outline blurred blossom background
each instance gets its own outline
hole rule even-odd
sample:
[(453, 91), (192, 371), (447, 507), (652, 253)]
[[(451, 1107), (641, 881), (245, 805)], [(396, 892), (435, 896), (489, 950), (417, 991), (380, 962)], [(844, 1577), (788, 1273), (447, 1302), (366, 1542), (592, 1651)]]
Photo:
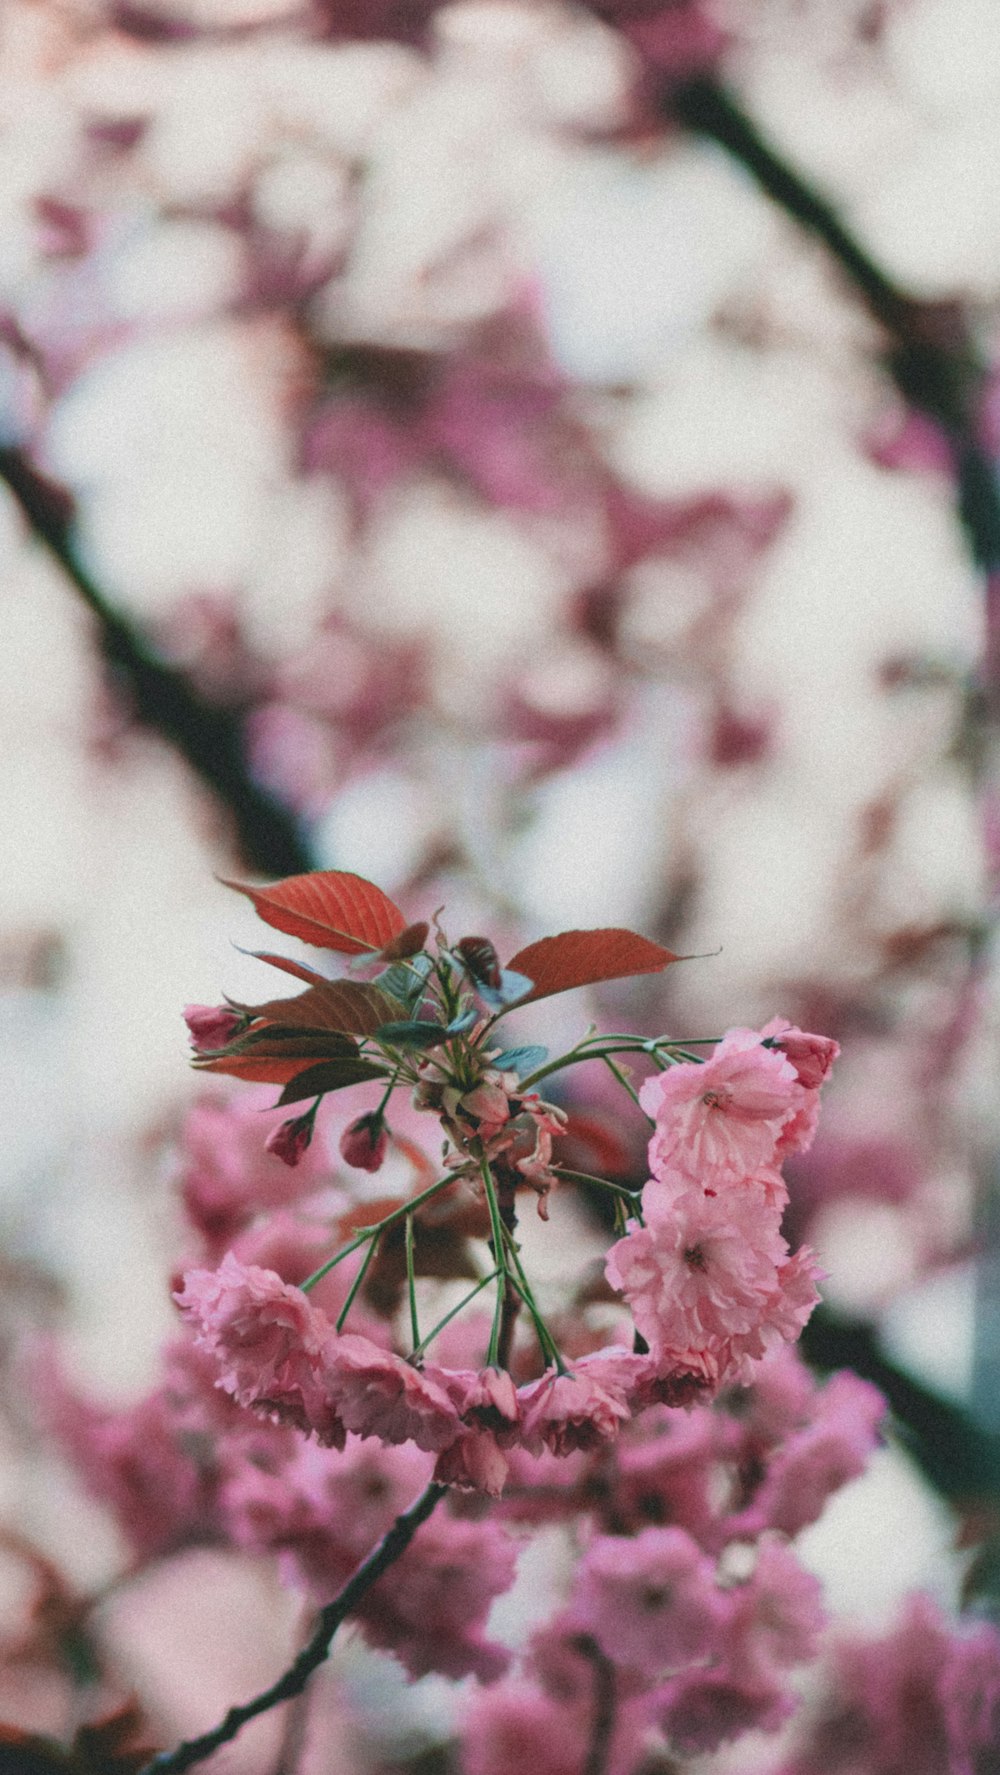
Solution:
[[(971, 1579), (992, 1595), (1000, 1416), (1000, 1214), (995, 1200), (997, 982), (993, 914), (998, 856), (995, 605), (1000, 587), (1000, 11), (991, 0), (459, 0), (6, 0), (0, 15), (0, 987), (2, 1013), (0, 1574), (13, 1644), (26, 1583), (20, 1536), (93, 1591), (121, 1564), (115, 1532), (31, 1424), (20, 1365), (24, 1334), (56, 1328), (77, 1377), (110, 1399), (140, 1394), (174, 1321), (168, 1287), (187, 1240), (177, 1202), (176, 1135), (198, 1089), (188, 1070), (182, 1004), (262, 996), (253, 913), (218, 881), (337, 866), (372, 877), (417, 918), (447, 903), (449, 929), (489, 930), (505, 950), (562, 926), (625, 924), (698, 957), (659, 980), (574, 996), (522, 1014), (525, 1040), (574, 1038), (590, 1019), (698, 1037), (779, 1014), (837, 1036), (844, 1049), (819, 1138), (791, 1181), (794, 1215), (829, 1273), (805, 1351), (821, 1368), (851, 1363), (886, 1389), (897, 1416), (891, 1442), (802, 1543), (847, 1619), (880, 1624), (913, 1584), (954, 1605)], [(167, 1736), (215, 1713), (281, 1661), (296, 1605), (262, 1562), (205, 1553), (165, 1562), (108, 1607), (104, 1633)], [(334, 1746), (342, 1694), (386, 1743), (421, 1742), (446, 1704), (437, 1678), (405, 1691), (377, 1656), (347, 1644), (324, 1691)], [(37, 1730), (64, 1731), (64, 1690), (42, 1664), (0, 1667), (0, 1714)], [(190, 1583), (198, 1583), (200, 1624), (177, 1628)], [(232, 1770), (269, 1767), (251, 1734)]]

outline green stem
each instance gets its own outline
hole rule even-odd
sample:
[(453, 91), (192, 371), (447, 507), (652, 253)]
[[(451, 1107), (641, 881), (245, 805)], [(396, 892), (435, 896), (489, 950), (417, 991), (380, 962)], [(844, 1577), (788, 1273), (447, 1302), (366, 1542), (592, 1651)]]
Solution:
[(378, 1247), (380, 1237), (376, 1236), (371, 1239), (367, 1251), (356, 1276), (349, 1289), (344, 1305), (339, 1314), (336, 1323), (336, 1329), (338, 1333), (342, 1330), (352, 1305), (363, 1284)]
[(631, 1098), (651, 1126), (655, 1126), (655, 1118), (648, 1116), (642, 1106), (638, 1094), (625, 1075), (609, 1055), (605, 1054), (600, 1056), (604, 1064)]
[(449, 1310), (430, 1332), (425, 1335), (413, 1352), (414, 1357), (421, 1356), (447, 1324), (460, 1313), (492, 1281), (502, 1272), (496, 1267), (484, 1277), (453, 1307)]
[(405, 1221), (405, 1251), (412, 1343), (415, 1351), (420, 1345), (420, 1336), (415, 1287), (414, 1232), (414, 1220), (412, 1214), (408, 1214)]
[(557, 1176), (572, 1181), (597, 1185), (627, 1199), (634, 1204), (637, 1203), (640, 1193), (601, 1177), (557, 1165), (552, 1165), (548, 1168)]
[(516, 1291), (525, 1305), (534, 1324), (543, 1352), (552, 1359), (560, 1375), (568, 1372), (562, 1359), (560, 1351), (535, 1302), (531, 1288), (522, 1264), (516, 1242), (512, 1235), (505, 1231), (505, 1242), (517, 1272), (516, 1277), (508, 1270), (507, 1274), (510, 1284)]
[(463, 1176), (464, 1172), (456, 1171), (448, 1174), (371, 1226), (364, 1227), (350, 1243), (314, 1272), (299, 1287), (306, 1293), (337, 1265), (367, 1241), (413, 1211), (440, 1191)]
[(498, 1366), (498, 1352), (504, 1300), (508, 1277), (504, 1239), (504, 1231), (492, 1175), (485, 1157), (480, 1164), (491, 1227), (491, 1241), (497, 1266), (497, 1292), (487, 1358), (487, 1366)]

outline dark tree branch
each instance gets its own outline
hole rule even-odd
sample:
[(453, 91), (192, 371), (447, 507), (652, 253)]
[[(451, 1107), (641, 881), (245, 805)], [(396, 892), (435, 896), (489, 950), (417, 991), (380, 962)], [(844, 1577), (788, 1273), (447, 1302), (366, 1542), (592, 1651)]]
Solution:
[(176, 1775), (208, 1757), (220, 1746), (232, 1740), (247, 1722), (301, 1693), (314, 1670), (326, 1660), (336, 1630), (388, 1568), (398, 1559), (408, 1546), (420, 1525), (428, 1518), (448, 1488), (432, 1483), (396, 1521), (360, 1566), (338, 1595), (321, 1610), (313, 1635), (280, 1679), (247, 1703), (230, 1708), (222, 1721), (213, 1729), (179, 1745), (174, 1751), (157, 1754), (145, 1765), (138, 1775)]
[(232, 815), (242, 856), (250, 867), (271, 877), (298, 873), (316, 866), (303, 831), (294, 814), (252, 778), (246, 753), (242, 710), (215, 706), (199, 696), (184, 673), (161, 657), (121, 613), (113, 608), (86, 568), (75, 545), (73, 504), (66, 492), (43, 477), (20, 450), (0, 445), (0, 478), (10, 490), (34, 535), (71, 581), (96, 620), (100, 653), (128, 696), (135, 717), (174, 747)]
[(1000, 489), (994, 464), (977, 435), (978, 406), (986, 371), (957, 304), (919, 302), (897, 287), (846, 228), (832, 205), (780, 157), (729, 92), (707, 77), (663, 92), (662, 112), (696, 133), (715, 142), (747, 170), (766, 195), (826, 247), (891, 341), (885, 363), (903, 398), (938, 424), (950, 446), (958, 491), (958, 508), (974, 559), (984, 570), (1000, 566)]
[(612, 1736), (614, 1731), (617, 1696), (614, 1665), (601, 1651), (594, 1641), (588, 1638), (581, 1647), (593, 1664), (594, 1674), (593, 1708), (587, 1757), (581, 1775), (607, 1775)]

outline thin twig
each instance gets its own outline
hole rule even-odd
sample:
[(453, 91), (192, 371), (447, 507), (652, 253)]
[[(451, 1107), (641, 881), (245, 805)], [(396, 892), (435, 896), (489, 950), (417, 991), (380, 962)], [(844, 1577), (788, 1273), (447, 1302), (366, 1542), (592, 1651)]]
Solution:
[(311, 1674), (327, 1657), (337, 1629), (387, 1569), (403, 1554), (420, 1525), (428, 1518), (448, 1488), (432, 1482), (405, 1513), (401, 1514), (340, 1592), (321, 1612), (312, 1637), (280, 1679), (247, 1703), (232, 1707), (215, 1728), (179, 1745), (173, 1751), (157, 1754), (145, 1765), (138, 1775), (178, 1775), (209, 1756), (220, 1746), (232, 1740), (247, 1722), (302, 1692)]
[(594, 1642), (588, 1641), (585, 1655), (591, 1660), (594, 1670), (594, 1697), (590, 1739), (587, 1757), (581, 1775), (606, 1775), (615, 1721), (616, 1695), (615, 1670), (613, 1664), (600, 1650)]
[(707, 77), (663, 93), (663, 112), (716, 143), (748, 171), (768, 197), (825, 246), (892, 341), (886, 366), (904, 398), (938, 424), (949, 443), (957, 485), (958, 509), (976, 564), (987, 569), (1000, 565), (1000, 490), (993, 462), (979, 439), (976, 422), (987, 372), (957, 305), (919, 301), (893, 283), (844, 225), (832, 204), (782, 159), (731, 93)]
[(185, 673), (159, 656), (154, 648), (111, 603), (84, 563), (75, 541), (73, 502), (64, 490), (41, 475), (19, 449), (0, 445), (0, 480), (6, 484), (32, 531), (72, 583), (97, 622), (100, 651), (110, 671), (126, 691), (136, 720), (164, 737), (224, 805), (234, 820), (240, 851), (248, 865), (266, 875), (296, 874), (317, 866), (305, 834), (295, 814), (253, 778), (247, 757), (242, 708), (215, 705), (200, 697)]

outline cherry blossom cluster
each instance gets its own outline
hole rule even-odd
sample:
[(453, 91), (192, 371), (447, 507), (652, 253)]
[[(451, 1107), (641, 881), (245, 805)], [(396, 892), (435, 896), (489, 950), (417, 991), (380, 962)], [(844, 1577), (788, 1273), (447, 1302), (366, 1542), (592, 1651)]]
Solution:
[[(636, 1098), (651, 1125), (649, 1181), (640, 1192), (614, 1191), (625, 1230), (607, 1254), (607, 1277), (630, 1306), (634, 1330), (567, 1360), (538, 1306), (515, 1234), (519, 1188), (535, 1191), (541, 1213), (562, 1169), (552, 1158), (567, 1118), (531, 1087), (586, 1058), (632, 1050), (631, 1037), (601, 1045), (595, 1037), (553, 1062), (543, 1050), (503, 1050), (495, 1031), (510, 1007), (616, 973), (657, 972), (675, 958), (629, 932), (574, 932), (527, 946), (503, 969), (489, 940), (471, 936), (451, 945), (438, 926), (436, 955), (426, 948), (429, 924), (410, 925), (372, 884), (332, 871), (249, 891), (261, 917), (315, 945), (376, 960), (372, 980), (325, 980), (296, 964), (309, 983), (300, 996), (259, 1006), (188, 1007), (188, 1022), (201, 1068), (285, 1080), (284, 1101), (317, 1093), (311, 1108), (277, 1130), (267, 1144), (292, 1169), (310, 1146), (322, 1096), (367, 1079), (384, 1086), (379, 1106), (348, 1123), (339, 1143), (342, 1158), (368, 1171), (378, 1167), (388, 1148), (392, 1094), (406, 1088), (417, 1116), (433, 1116), (444, 1135), (443, 1174), (358, 1234), (298, 1285), (231, 1249), (216, 1268), (189, 1270), (176, 1298), (226, 1390), (240, 1405), (341, 1449), (350, 1434), (434, 1453), (438, 1482), (501, 1494), (512, 1448), (563, 1455), (612, 1441), (629, 1418), (651, 1405), (712, 1398), (726, 1383), (747, 1382), (768, 1350), (795, 1340), (818, 1298), (816, 1259), (805, 1247), (791, 1254), (779, 1228), (788, 1196), (778, 1168), (785, 1154), (808, 1146), (837, 1043), (777, 1020), (763, 1031), (733, 1030), (713, 1044), (705, 1062), (663, 1039), (645, 1045), (655, 1070)], [(468, 1301), (492, 1285), (496, 1309), (483, 1358), (470, 1368), (443, 1365), (418, 1321), (415, 1285), (423, 1205), (445, 1221), (477, 1210), (490, 1261)], [(404, 1225), (409, 1346), (348, 1318), (385, 1233)], [(343, 1261), (354, 1259), (355, 1275), (334, 1318), (308, 1292)], [(523, 1309), (533, 1325), (535, 1358), (511, 1340)]]

